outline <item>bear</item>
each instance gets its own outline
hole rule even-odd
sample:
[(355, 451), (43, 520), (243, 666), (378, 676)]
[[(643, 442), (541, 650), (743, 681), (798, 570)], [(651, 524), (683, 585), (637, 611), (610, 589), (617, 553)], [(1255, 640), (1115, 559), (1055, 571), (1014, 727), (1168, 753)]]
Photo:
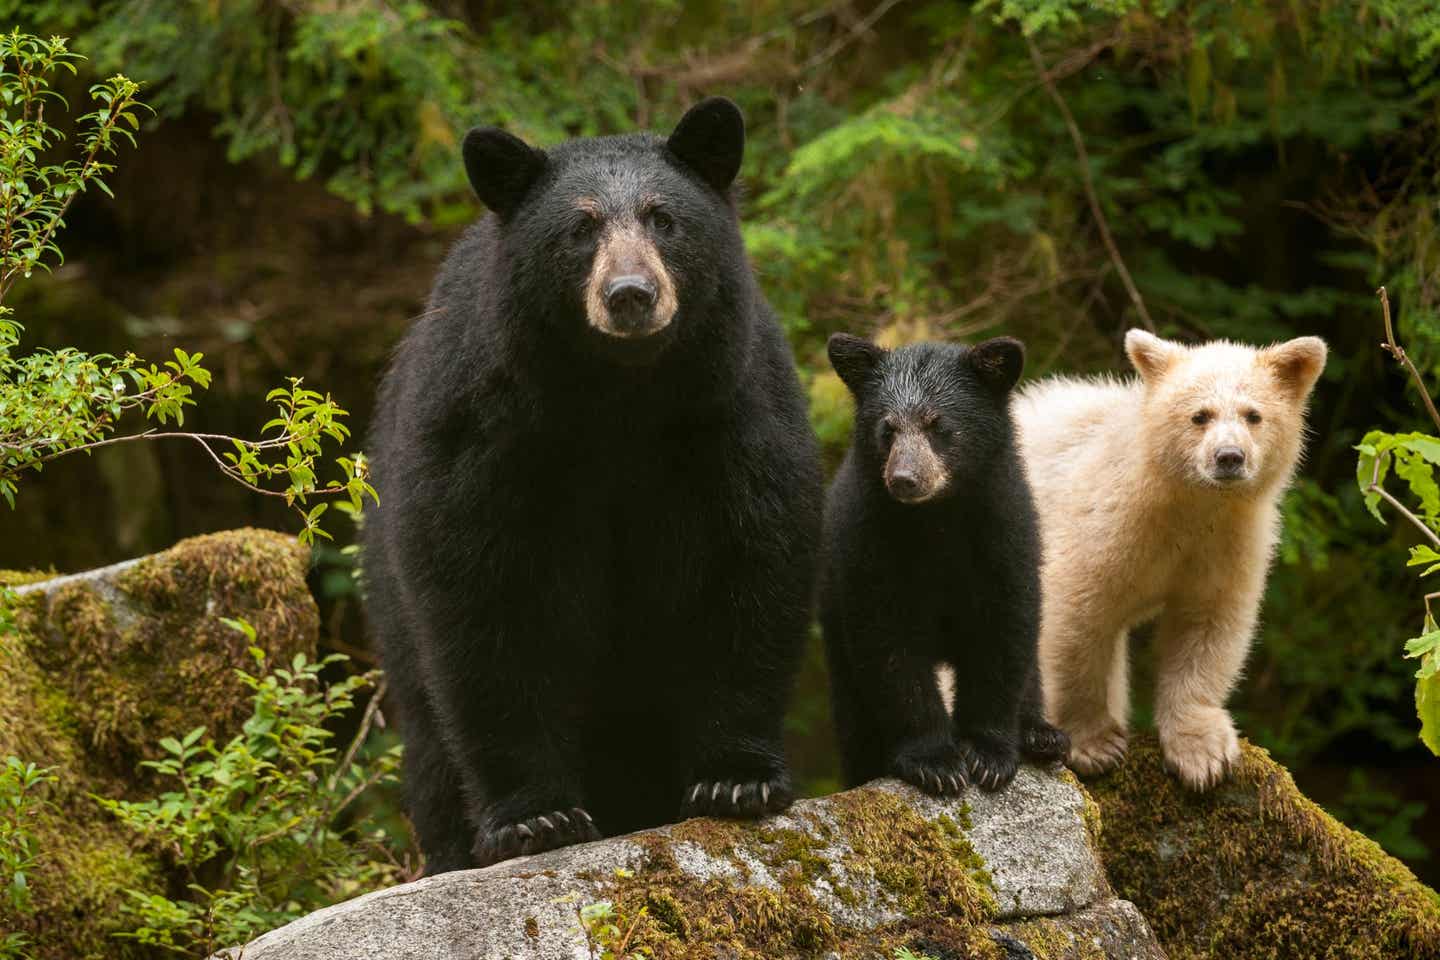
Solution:
[(379, 504), (365, 519), (363, 564), (369, 625), (383, 656), (403, 733), (406, 803), (431, 875), (704, 814), (751, 817), (784, 810), (794, 796), (782, 744), (782, 723), (811, 617), (823, 489), (819, 455), (790, 348), (754, 277), (741, 240), (735, 182), (746, 140), (743, 118), (733, 102), (715, 97), (691, 107), (668, 137), (645, 133), (576, 139), (542, 151), (497, 128), (472, 129), (461, 144), (468, 180), (490, 211), (459, 238), (439, 270), (425, 311), (403, 337), (380, 387), (369, 448)]
[[(830, 487), (823, 525), (819, 610), (831, 679), (832, 701), (845, 781), (851, 787), (881, 776), (896, 776), (934, 795), (956, 795), (970, 782), (994, 791), (1014, 779), (1021, 753), (1041, 762), (1063, 759), (1069, 743), (1044, 720), (1037, 663), (1040, 545), (1035, 511), (1014, 437), (1009, 398), (1024, 366), (1022, 343), (1002, 337), (967, 346), (920, 342), (889, 351), (854, 335), (834, 334), (827, 344), (831, 363), (856, 400), (853, 441)], [(942, 697), (936, 669), (953, 671), (950, 712)]]
[(1057, 377), (1034, 383), (1020, 393), (1015, 404), (1021, 447), (1039, 509), (1045, 549), (1041, 643), (1042, 678), (1048, 718), (1072, 738), (1070, 765), (1083, 775), (1099, 774), (1121, 763), (1126, 747), (1129, 711), (1128, 634), (1133, 627), (1152, 620), (1158, 661), (1154, 718), (1166, 764), (1188, 788), (1201, 792), (1221, 782), (1239, 757), (1238, 733), (1224, 705), (1241, 673), (1255, 627), (1280, 522), (1280, 502), (1301, 457), (1307, 400), (1326, 363), (1327, 347), (1319, 337), (1303, 337), (1259, 349), (1223, 340), (1189, 347), (1134, 328), (1125, 337), (1125, 350), (1138, 376), (1127, 381)]

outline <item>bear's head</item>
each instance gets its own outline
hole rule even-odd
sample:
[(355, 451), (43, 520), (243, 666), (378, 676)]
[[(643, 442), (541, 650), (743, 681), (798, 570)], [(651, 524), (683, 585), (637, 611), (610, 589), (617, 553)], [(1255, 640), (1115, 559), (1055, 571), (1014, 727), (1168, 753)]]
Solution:
[(1238, 491), (1266, 490), (1288, 479), (1298, 460), (1305, 430), (1304, 417), (1307, 400), (1326, 363), (1327, 347), (1319, 337), (1303, 337), (1259, 349), (1222, 340), (1191, 347), (1162, 339), (1137, 328), (1126, 334), (1125, 350), (1145, 386), (1145, 443), (1154, 466), (1171, 479), (1208, 488)]
[(640, 363), (654, 359), (688, 322), (703, 319), (737, 269), (746, 272), (732, 188), (742, 160), (745, 134), (741, 111), (728, 99), (710, 98), (690, 108), (667, 139), (644, 134), (579, 139), (542, 151), (495, 127), (470, 130), (463, 143), (463, 157), (471, 186), (496, 217), (509, 274), (509, 297), (528, 323), (552, 323), (611, 357)]
[(1009, 409), (1010, 394), (1024, 367), (1023, 344), (1009, 337), (990, 339), (972, 347), (927, 343), (886, 350), (866, 340), (846, 334), (834, 334), (828, 341), (830, 363), (855, 397), (856, 409), (853, 455), (864, 482), (882, 483), (892, 499), (910, 505), (941, 499), (993, 465), (1003, 450), (1014, 442)]

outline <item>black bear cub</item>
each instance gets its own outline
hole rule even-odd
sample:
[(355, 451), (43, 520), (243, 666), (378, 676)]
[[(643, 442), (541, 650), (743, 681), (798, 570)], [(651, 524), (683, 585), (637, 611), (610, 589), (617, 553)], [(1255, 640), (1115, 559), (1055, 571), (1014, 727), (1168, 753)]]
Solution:
[[(831, 673), (832, 695), (846, 781), (852, 786), (882, 776), (897, 776), (933, 794), (957, 794), (968, 780), (993, 791), (1013, 779), (1021, 752), (1036, 760), (1062, 760), (1069, 747), (1064, 734), (1043, 721), (1037, 654), (1040, 607), (1040, 546), (1037, 517), (1016, 444), (1009, 397), (1023, 367), (1023, 346), (1012, 338), (996, 338), (971, 347), (926, 343), (888, 351), (854, 336), (835, 334), (827, 345), (832, 365), (856, 398), (854, 441), (834, 481), (826, 510), (820, 609)], [(947, 712), (937, 680), (937, 667), (954, 670), (953, 710)]]
[(576, 140), (541, 150), (495, 128), (470, 131), (462, 150), (470, 181), (491, 212), (459, 239), (435, 281), (427, 310), (406, 336), (382, 385), (369, 449), (380, 503), (366, 520), (364, 562), (368, 621), (383, 651), (404, 734), (406, 801), (432, 875), (702, 814), (756, 816), (783, 809), (793, 796), (781, 744), (785, 707), (809, 622), (821, 513), (822, 473), (792, 355), (745, 259), (733, 186), (743, 154), (744, 125), (735, 104), (713, 98), (691, 108), (668, 137), (640, 134)]

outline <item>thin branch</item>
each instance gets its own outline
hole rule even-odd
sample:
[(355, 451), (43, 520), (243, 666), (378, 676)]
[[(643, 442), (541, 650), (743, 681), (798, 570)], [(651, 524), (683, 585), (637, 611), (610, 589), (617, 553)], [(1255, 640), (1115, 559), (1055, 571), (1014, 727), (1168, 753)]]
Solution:
[(1440, 431), (1440, 416), (1419, 372), (1404, 349), (1395, 340), (1392, 324), (1390, 306), (1386, 288), (1382, 286), (1376, 291), (1382, 306), (1386, 337), (1386, 342), (1381, 345), (1394, 359), (1407, 369), (1415, 383), (1427, 410), (1438, 431)]
[(1382, 463), (1390, 454), (1387, 452), (1375, 457), (1371, 481), (1365, 489), (1365, 493), (1374, 493), (1390, 504), (1407, 519), (1430, 540), (1435, 547), (1440, 548), (1440, 537), (1427, 525), (1380, 484), (1379, 479), (1379, 474)]
[(1088, 202), (1106, 248), (1145, 327), (1154, 333), (1156, 327), (1115, 243), (1098, 198), (1090, 171), (1088, 153), (1080, 130), (1033, 40), (1027, 36), (1026, 43), (1034, 66), (1051, 98), (1063, 117), (1076, 152)]
[(1433, 531), (1391, 494), (1378, 484), (1373, 483), (1366, 488), (1366, 492), (1377, 494), (1397, 510), (1419, 530), (1423, 533), (1426, 537), (1436, 548), (1440, 548), (1440, 537)]
[(343, 758), (332, 773), (328, 788), (333, 791), (343, 775), (349, 768), (359, 750), (369, 735), (387, 688), (388, 681), (383, 673), (372, 691), (371, 696), (363, 716), (362, 721)]
[(833, 58), (871, 29), (879, 20), (903, 0), (887, 0), (881, 3), (843, 35), (830, 44), (827, 48), (814, 55), (799, 67), (798, 73), (805, 73)]

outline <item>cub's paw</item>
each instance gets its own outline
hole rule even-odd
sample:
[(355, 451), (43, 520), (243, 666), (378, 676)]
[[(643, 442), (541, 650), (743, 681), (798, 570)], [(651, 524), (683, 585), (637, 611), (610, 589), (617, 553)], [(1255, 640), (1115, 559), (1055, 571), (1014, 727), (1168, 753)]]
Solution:
[(756, 818), (782, 812), (790, 806), (794, 798), (788, 774), (781, 771), (766, 779), (735, 779), (701, 780), (692, 784), (684, 791), (681, 804), (681, 818), (704, 816), (739, 818)]
[(1014, 746), (987, 740), (962, 740), (958, 745), (971, 781), (987, 791), (996, 791), (1009, 784), (1014, 778), (1018, 770), (1019, 761), (1018, 752)]
[(1029, 759), (1038, 763), (1044, 763), (1064, 760), (1071, 750), (1070, 738), (1065, 732), (1043, 720), (1030, 723), (1023, 732), (1022, 753)]
[(1124, 758), (1128, 743), (1127, 733), (1116, 724), (1107, 723), (1093, 728), (1079, 728), (1070, 731), (1070, 746), (1068, 764), (1074, 771), (1083, 776), (1099, 775), (1117, 767)]
[(1228, 712), (1220, 708), (1205, 708), (1188, 712), (1183, 722), (1160, 725), (1159, 736), (1166, 765), (1191, 790), (1206, 791), (1223, 781), (1240, 758), (1238, 737)]
[(479, 831), (473, 849), (473, 858), (477, 867), (485, 867), (517, 856), (528, 855), (568, 845), (599, 839), (601, 835), (588, 812), (577, 806), (563, 811), (552, 811), (521, 820), (497, 825), (493, 829)]
[(958, 796), (967, 784), (964, 761), (959, 751), (948, 740), (940, 745), (913, 746), (899, 751), (890, 764), (892, 774), (933, 796)]

